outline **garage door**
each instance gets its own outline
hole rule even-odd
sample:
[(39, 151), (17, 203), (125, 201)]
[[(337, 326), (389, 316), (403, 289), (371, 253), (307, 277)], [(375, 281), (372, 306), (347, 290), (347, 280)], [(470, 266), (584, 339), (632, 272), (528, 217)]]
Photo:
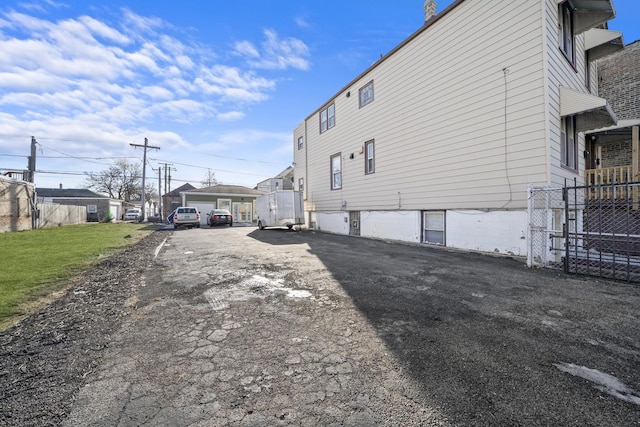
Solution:
[(206, 226), (207, 222), (207, 213), (208, 213), (215, 208), (215, 203), (191, 202), (187, 202), (187, 206), (191, 207), (195, 207), (200, 213), (200, 224)]

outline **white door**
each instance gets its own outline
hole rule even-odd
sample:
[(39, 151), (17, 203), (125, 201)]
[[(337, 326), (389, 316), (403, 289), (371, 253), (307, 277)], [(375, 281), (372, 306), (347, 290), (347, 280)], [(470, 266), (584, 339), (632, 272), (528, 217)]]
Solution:
[(233, 205), (233, 219), (234, 223), (248, 223), (252, 222), (252, 203), (242, 202), (235, 202), (231, 205)]

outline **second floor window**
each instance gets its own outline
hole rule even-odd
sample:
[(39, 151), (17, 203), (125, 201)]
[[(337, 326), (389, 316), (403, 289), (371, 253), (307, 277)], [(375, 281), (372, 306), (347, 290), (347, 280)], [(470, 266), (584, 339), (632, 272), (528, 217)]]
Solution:
[(561, 118), (561, 165), (572, 170), (577, 170), (577, 137), (575, 129), (575, 116), (569, 116)]
[(374, 88), (373, 81), (369, 82), (369, 83), (359, 90), (359, 105), (361, 109), (363, 107), (374, 101)]
[(559, 5), (559, 46), (562, 52), (572, 65), (575, 65), (575, 41), (573, 31), (573, 22), (574, 18), (571, 4), (568, 0)]
[(320, 134), (335, 126), (335, 104), (331, 104), (321, 111), (320, 116)]
[(298, 146), (298, 150), (302, 149), (304, 145), (303, 141), (303, 137), (301, 136), (299, 137), (298, 138), (297, 144)]
[(341, 189), (342, 185), (341, 172), (341, 153), (331, 156), (330, 164), (331, 168), (331, 190)]
[(371, 174), (375, 172), (375, 156), (374, 141), (372, 140), (365, 143), (365, 174)]

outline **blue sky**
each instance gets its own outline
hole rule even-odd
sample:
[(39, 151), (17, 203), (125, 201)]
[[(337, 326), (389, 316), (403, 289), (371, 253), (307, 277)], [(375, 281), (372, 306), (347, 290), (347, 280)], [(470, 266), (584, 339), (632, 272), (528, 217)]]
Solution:
[[(142, 163), (142, 150), (130, 146), (148, 141), (161, 149), (148, 151), (147, 175), (156, 181), (159, 164), (171, 163), (172, 189), (187, 182), (199, 187), (210, 169), (221, 183), (251, 186), (278, 173), (293, 162), (293, 129), (335, 93), (423, 24), (423, 0), (327, 0), (320, 2), (283, 0), (226, 2), (182, 0), (87, 2), (83, 0), (4, 0), (0, 5), (0, 172), (26, 169), (32, 134), (38, 142), (36, 186), (45, 187), (83, 188), (84, 173), (105, 170), (119, 158)], [(636, 0), (614, 0), (618, 18), (609, 23), (609, 29), (622, 31), (626, 44), (640, 39), (640, 2)], [(437, 1), (439, 13), (453, 1)]]

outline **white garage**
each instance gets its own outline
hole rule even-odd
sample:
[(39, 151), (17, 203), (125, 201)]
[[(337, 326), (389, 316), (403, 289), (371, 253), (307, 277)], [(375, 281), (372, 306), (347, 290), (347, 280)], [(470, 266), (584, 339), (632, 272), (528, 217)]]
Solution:
[(200, 215), (200, 222), (201, 226), (207, 226), (207, 213), (215, 208), (215, 203), (195, 202), (191, 201), (190, 203), (189, 200), (185, 206), (194, 207), (199, 211)]
[(258, 190), (236, 185), (214, 185), (214, 186), (197, 189), (193, 189), (179, 192), (184, 206), (196, 207), (201, 212), (201, 225), (206, 225), (206, 213), (215, 208), (228, 209), (234, 217), (233, 220), (234, 224), (254, 224), (257, 220), (255, 216), (255, 209), (256, 197), (266, 193)]

